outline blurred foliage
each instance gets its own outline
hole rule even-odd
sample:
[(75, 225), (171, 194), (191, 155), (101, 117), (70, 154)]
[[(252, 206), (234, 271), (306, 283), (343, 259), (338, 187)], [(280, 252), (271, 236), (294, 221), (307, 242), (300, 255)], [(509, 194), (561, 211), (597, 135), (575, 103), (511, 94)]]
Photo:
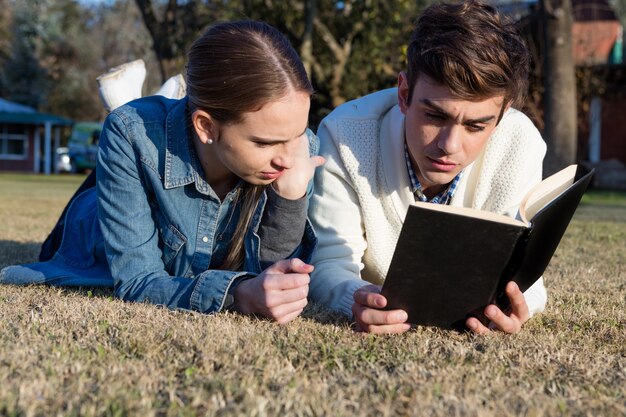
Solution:
[[(98, 120), (105, 116), (98, 97), (96, 77), (111, 67), (136, 59), (144, 59), (149, 73), (143, 94), (154, 92), (165, 79), (184, 70), (185, 52), (192, 41), (206, 26), (217, 21), (249, 18), (263, 20), (273, 25), (283, 32), (301, 54), (311, 76), (316, 93), (312, 104), (311, 123), (314, 127), (334, 107), (346, 101), (380, 89), (395, 86), (398, 71), (404, 70), (406, 47), (415, 19), (421, 10), (434, 0), (398, 0), (391, 2), (380, 0), (294, 0), (289, 2), (274, 0), (112, 0), (90, 3), (77, 0), (0, 0), (0, 97), (35, 107), (39, 110), (79, 120)], [(525, 110), (541, 130), (543, 126), (541, 102), (543, 96), (541, 28), (525, 19), (520, 25), (527, 37), (533, 58), (530, 95)], [(588, 103), (588, 97), (603, 86), (600, 73), (590, 76), (588, 69), (579, 69), (577, 74), (579, 97), (583, 113)], [(626, 0), (611, 0), (622, 20), (626, 9)], [(582, 115), (579, 123), (587, 122)]]
[(151, 44), (135, 5), (131, 0), (116, 1), (88, 7), (76, 0), (0, 0), (0, 97), (31, 106), (42, 112), (51, 113), (77, 120), (98, 120), (105, 116), (98, 95), (96, 77), (111, 67), (133, 59), (142, 58), (152, 60)]
[[(310, 75), (317, 93), (312, 106), (311, 122), (314, 126), (333, 108), (347, 100), (358, 97), (372, 91), (394, 85), (398, 72), (403, 68), (406, 42), (411, 33), (413, 20), (428, 1), (400, 0), (393, 2), (378, 0), (306, 0), (285, 2), (268, 0), (221, 1), (217, 0), (190, 0), (185, 2), (150, 0), (135, 0), (153, 40), (154, 49), (159, 65), (162, 81), (184, 68), (184, 51), (203, 27), (215, 21), (247, 18), (265, 21), (281, 30), (301, 53), (306, 67), (311, 69)], [(302, 51), (308, 21), (312, 22), (311, 55)]]
[(192, 41), (206, 26), (216, 21), (248, 18), (263, 20), (279, 28), (290, 40), (297, 50), (301, 51), (307, 27), (306, 22), (310, 19), (311, 55), (305, 58), (316, 92), (311, 117), (312, 126), (338, 104), (376, 90), (395, 85), (397, 74), (405, 65), (405, 46), (410, 35), (413, 21), (428, 0), (401, 0), (390, 2), (379, 0), (306, 0), (285, 2), (272, 0), (113, 0), (89, 5), (77, 0), (0, 0), (0, 97), (35, 107), (39, 110), (79, 120), (96, 120), (105, 117), (98, 98), (96, 77), (111, 67), (139, 58), (145, 60), (148, 70), (148, 78), (144, 93), (153, 92), (167, 78), (184, 70), (185, 52)]

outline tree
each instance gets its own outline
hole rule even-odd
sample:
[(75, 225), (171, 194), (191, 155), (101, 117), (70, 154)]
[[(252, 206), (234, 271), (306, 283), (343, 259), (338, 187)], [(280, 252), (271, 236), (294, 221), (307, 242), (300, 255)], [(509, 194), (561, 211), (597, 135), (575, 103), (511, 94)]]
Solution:
[[(243, 11), (245, 16), (265, 21), (276, 27), (288, 36), (293, 45), (301, 51), (303, 61), (310, 74), (316, 91), (311, 120), (313, 126), (333, 108), (346, 101), (379, 89), (395, 85), (398, 70), (404, 69), (406, 46), (413, 27), (412, 23), (419, 11), (429, 1), (417, 1), (401, 0), (390, 2), (379, 0), (349, 0), (343, 1), (329, 0), (278, 2), (267, 0), (245, 0)], [(312, 54), (308, 54), (308, 48), (312, 49)]]
[[(93, 42), (92, 48), (98, 50), (98, 60), (92, 64), (96, 70), (96, 76), (105, 72), (111, 68), (140, 58), (146, 63), (147, 75), (144, 87), (144, 94), (149, 94), (159, 88), (162, 83), (162, 79), (157, 59), (152, 47), (152, 39), (143, 22), (142, 16), (134, 0), (118, 0), (109, 4), (103, 3), (94, 8), (93, 13), (95, 17), (89, 36)], [(97, 85), (94, 77), (92, 81), (96, 92)]]
[(12, 8), (8, 3), (8, 0), (0, 0), (0, 97), (3, 97), (7, 95), (6, 87), (4, 78), (4, 71), (3, 71), (5, 64), (10, 57), (11, 53), (11, 45), (12, 41), (11, 36)]
[(544, 137), (548, 145), (548, 149), (544, 165), (544, 174), (549, 175), (576, 161), (577, 127), (576, 84), (572, 48), (572, 28), (573, 18), (571, 0), (541, 0), (541, 7), (545, 36), (544, 81), (545, 90), (544, 101), (544, 118), (545, 126)]
[(188, 0), (180, 3), (176, 0), (168, 0), (163, 7), (156, 7), (151, 0), (134, 0), (140, 11), (145, 25), (153, 41), (153, 49), (156, 55), (161, 76), (161, 82), (183, 70), (185, 55), (188, 46), (205, 26), (215, 20), (227, 18), (233, 16), (228, 12), (237, 6), (239, 2), (233, 1), (226, 2), (217, 0)]

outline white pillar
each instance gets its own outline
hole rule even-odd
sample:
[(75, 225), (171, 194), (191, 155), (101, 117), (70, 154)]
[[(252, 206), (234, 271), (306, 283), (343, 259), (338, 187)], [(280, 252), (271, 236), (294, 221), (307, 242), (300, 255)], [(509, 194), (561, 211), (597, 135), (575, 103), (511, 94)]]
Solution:
[(36, 173), (40, 173), (40, 151), (41, 146), (40, 141), (41, 141), (40, 136), (40, 130), (39, 126), (35, 125), (34, 128), (34, 145), (33, 154), (34, 164), (33, 171)]
[(60, 146), (60, 126), (55, 126), (54, 131), (54, 148), (52, 154), (53, 172), (56, 174), (60, 173), (59, 172), (59, 168), (57, 162), (57, 151)]
[(601, 140), (602, 106), (601, 97), (593, 97), (591, 101), (589, 115), (589, 161), (592, 163), (598, 163), (601, 159)]
[(51, 122), (47, 121), (49, 122), (45, 122), (44, 153), (44, 175), (50, 175), (51, 171)]

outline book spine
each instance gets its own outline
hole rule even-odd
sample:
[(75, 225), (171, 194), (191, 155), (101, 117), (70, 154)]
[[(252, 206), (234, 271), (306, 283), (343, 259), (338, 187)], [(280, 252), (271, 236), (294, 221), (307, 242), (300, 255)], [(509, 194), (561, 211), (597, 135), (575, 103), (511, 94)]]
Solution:
[(530, 239), (533, 232), (533, 227), (529, 227), (521, 229), (521, 233), (518, 239), (509, 261), (502, 274), (500, 280), (493, 298), (493, 303), (499, 306), (501, 310), (505, 311), (509, 309), (510, 303), (505, 291), (506, 286), (514, 277), (522, 264), (525, 254), (527, 244)]

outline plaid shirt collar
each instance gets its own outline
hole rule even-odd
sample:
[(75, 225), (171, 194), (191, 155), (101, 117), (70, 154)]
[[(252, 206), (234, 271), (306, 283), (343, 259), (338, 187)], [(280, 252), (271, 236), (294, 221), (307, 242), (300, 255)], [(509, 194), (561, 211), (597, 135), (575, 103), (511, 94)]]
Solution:
[(405, 141), (404, 146), (405, 159), (411, 184), (411, 190), (415, 197), (416, 201), (428, 202), (436, 204), (442, 204), (447, 205), (451, 200), (457, 188), (463, 173), (463, 170), (459, 172), (451, 182), (447, 188), (429, 200), (423, 192), (421, 185), (416, 175), (412, 165), (407, 146)]

